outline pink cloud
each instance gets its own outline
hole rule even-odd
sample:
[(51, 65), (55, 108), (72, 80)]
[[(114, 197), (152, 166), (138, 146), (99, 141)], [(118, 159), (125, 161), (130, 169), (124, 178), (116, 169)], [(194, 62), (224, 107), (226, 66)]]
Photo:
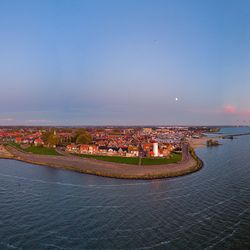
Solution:
[(228, 105), (224, 107), (223, 112), (224, 113), (228, 114), (232, 114), (244, 116), (250, 116), (250, 109), (248, 109), (242, 110), (244, 109), (239, 110), (234, 106), (232, 105)]
[(228, 106), (224, 107), (223, 111), (224, 113), (228, 113), (232, 114), (233, 113), (237, 113), (236, 107), (232, 105), (226, 105)]
[(228, 105), (221, 108), (216, 109), (197, 108), (187, 109), (188, 112), (197, 113), (197, 114), (220, 115), (225, 114), (229, 115), (244, 116), (250, 116), (250, 109), (237, 109), (236, 106), (232, 105)]
[(250, 110), (245, 110), (240, 113), (243, 115), (249, 116), (250, 114)]

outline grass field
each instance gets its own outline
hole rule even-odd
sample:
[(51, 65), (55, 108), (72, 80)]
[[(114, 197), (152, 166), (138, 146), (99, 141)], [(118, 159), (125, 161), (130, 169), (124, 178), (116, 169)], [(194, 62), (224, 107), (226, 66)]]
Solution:
[(10, 145), (17, 148), (17, 149), (21, 149), (21, 148), (20, 144), (18, 144), (14, 142), (8, 142), (7, 145)]
[[(92, 155), (82, 154), (74, 154), (77, 156), (85, 158), (91, 158), (104, 161), (118, 163), (137, 165), (139, 164), (139, 158), (137, 157), (131, 157), (111, 156)], [(182, 158), (182, 154), (174, 153), (173, 153), (167, 158), (142, 158), (142, 165), (157, 165), (175, 163), (179, 162)], [(44, 155), (61, 155), (53, 148), (39, 147), (31, 146), (27, 148), (22, 148), (19, 144), (12, 142), (14, 143), (8, 143), (11, 145), (22, 151), (35, 154)]]
[(174, 153), (173, 153), (168, 157), (170, 158), (143, 158), (142, 161), (142, 165), (156, 165), (165, 164), (176, 163), (180, 161), (181, 161), (182, 157), (182, 154)]
[(51, 148), (31, 146), (27, 148), (22, 148), (19, 144), (12, 142), (13, 143), (8, 143), (12, 146), (16, 147), (16, 148), (25, 152), (36, 154), (43, 155), (61, 155), (53, 148)]
[[(92, 155), (80, 154), (76, 154), (74, 155), (79, 156), (85, 158), (93, 158), (99, 160), (111, 162), (128, 164), (137, 165), (139, 164), (139, 160), (138, 157), (130, 157), (112, 156), (108, 156)], [(166, 164), (175, 163), (179, 162), (182, 158), (182, 154), (172, 153), (169, 158), (143, 158), (142, 161), (142, 165), (155, 165)]]
[(26, 149), (24, 149), (24, 151), (29, 152), (34, 154), (47, 155), (61, 155), (53, 148), (39, 147), (31, 146)]
[(75, 154), (73, 155), (79, 156), (85, 158), (93, 158), (99, 160), (111, 162), (120, 163), (131, 164), (138, 165), (139, 161), (140, 160), (136, 157), (132, 157), (128, 158), (129, 157), (112, 156), (107, 156), (95, 155), (79, 154)]

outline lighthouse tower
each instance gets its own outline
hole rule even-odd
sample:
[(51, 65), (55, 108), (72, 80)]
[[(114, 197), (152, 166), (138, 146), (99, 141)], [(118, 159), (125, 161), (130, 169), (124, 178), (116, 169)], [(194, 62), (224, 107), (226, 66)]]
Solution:
[(158, 142), (154, 142), (153, 145), (153, 149), (154, 157), (158, 157), (159, 156), (158, 147)]

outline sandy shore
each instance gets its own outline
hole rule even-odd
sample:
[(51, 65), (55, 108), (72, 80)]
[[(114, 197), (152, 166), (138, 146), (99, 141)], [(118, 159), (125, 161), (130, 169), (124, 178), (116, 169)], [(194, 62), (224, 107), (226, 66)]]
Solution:
[(0, 145), (0, 158), (8, 158), (6, 159), (11, 158), (13, 158), (13, 156), (9, 151), (8, 152), (4, 146)]
[(194, 172), (198, 170), (202, 167), (202, 162), (197, 158), (195, 154), (191, 155), (188, 151), (183, 155), (183, 159), (178, 163), (162, 165), (134, 166), (136, 165), (122, 164), (101, 161), (93, 159), (86, 159), (75, 156), (56, 156), (38, 155), (26, 153), (20, 151), (15, 148), (9, 146), (5, 146), (10, 155), (12, 155), (14, 159), (34, 164), (43, 165), (52, 167), (57, 168), (61, 168), (75, 171), (83, 173), (90, 174), (107, 177), (130, 179), (153, 179), (179, 176), (187, 174)]
[(207, 144), (206, 145), (207, 141), (208, 140), (213, 138), (205, 137), (201, 137), (203, 138), (190, 138), (188, 141), (191, 147), (195, 149), (202, 147), (205, 147)]

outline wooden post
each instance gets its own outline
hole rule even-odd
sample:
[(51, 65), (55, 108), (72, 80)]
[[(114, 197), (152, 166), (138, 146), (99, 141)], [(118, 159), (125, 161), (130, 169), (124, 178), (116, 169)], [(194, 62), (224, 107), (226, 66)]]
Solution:
[(142, 158), (139, 154), (139, 161), (138, 165), (141, 166)]

